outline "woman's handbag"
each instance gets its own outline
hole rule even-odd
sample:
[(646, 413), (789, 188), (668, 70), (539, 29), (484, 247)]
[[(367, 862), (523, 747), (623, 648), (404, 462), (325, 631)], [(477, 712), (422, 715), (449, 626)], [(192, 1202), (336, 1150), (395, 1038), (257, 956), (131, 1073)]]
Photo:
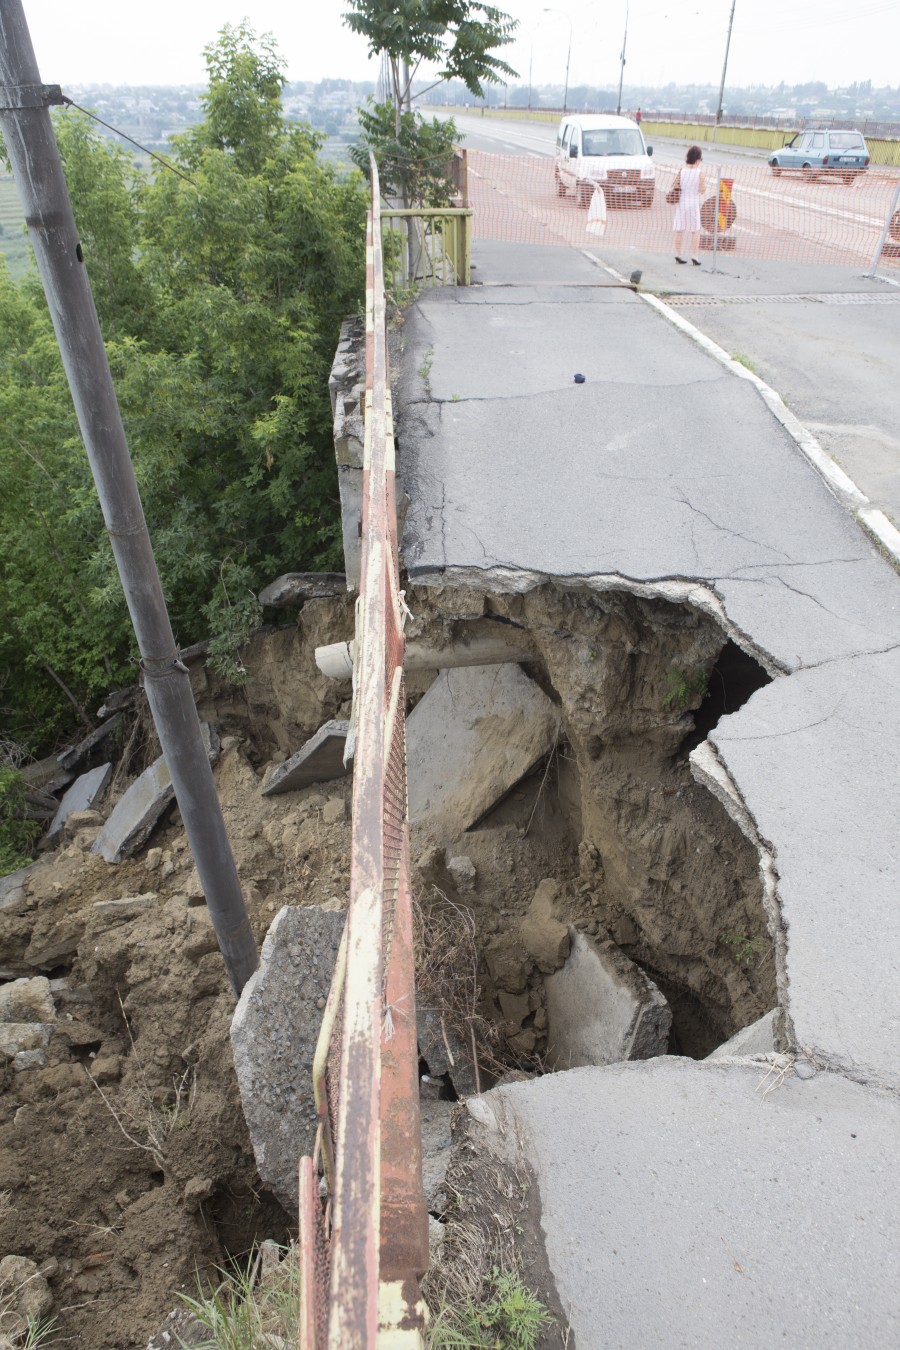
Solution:
[(666, 201), (670, 204), (677, 204), (680, 200), (681, 193), (680, 172), (672, 186), (666, 195)]

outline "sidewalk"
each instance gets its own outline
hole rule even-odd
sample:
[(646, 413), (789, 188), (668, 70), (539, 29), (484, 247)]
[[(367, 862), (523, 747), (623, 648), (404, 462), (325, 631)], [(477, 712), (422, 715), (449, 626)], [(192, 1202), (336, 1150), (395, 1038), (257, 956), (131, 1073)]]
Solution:
[(535, 1169), (549, 1264), (579, 1347), (872, 1346), (900, 1340), (897, 1143), (900, 1111), (900, 911), (897, 895), (896, 823), (900, 781), (900, 577), (821, 479), (752, 385), (732, 373), (577, 250), (481, 245), (475, 250), (477, 289), (424, 295), (408, 312), (394, 378), (400, 474), (410, 500), (403, 541), (404, 563), (414, 583), (522, 593), (548, 579), (592, 592), (617, 591), (694, 606), (708, 613), (775, 678), (734, 715), (725, 716), (693, 757), (695, 776), (715, 793), (755, 845), (776, 917), (779, 1003), (787, 1031), (780, 1087), (765, 1096), (757, 1090), (768, 1064), (665, 1058), (545, 1077), (487, 1093), (471, 1127), (481, 1148), (503, 1156), (513, 1139)]

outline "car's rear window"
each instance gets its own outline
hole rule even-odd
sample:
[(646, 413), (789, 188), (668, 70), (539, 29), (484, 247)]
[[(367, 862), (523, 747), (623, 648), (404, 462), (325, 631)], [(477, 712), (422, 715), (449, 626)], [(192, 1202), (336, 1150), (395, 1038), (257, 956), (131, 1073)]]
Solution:
[(864, 143), (863, 139), (859, 134), (853, 133), (837, 133), (833, 132), (830, 137), (830, 141), (833, 148), (838, 149), (864, 149)]

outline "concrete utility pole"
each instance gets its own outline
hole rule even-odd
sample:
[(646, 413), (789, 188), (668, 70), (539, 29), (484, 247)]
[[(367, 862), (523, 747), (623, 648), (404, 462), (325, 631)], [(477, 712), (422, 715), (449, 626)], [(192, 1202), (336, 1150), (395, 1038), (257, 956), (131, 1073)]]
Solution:
[(620, 115), (621, 111), (622, 92), (626, 59), (627, 33), (629, 13), (629, 9), (628, 0), (626, 0), (626, 6), (625, 23), (622, 47), (620, 55), (620, 77), (617, 98), (616, 115)]
[(721, 122), (724, 90), (735, 9), (736, 0), (732, 0), (721, 79), (716, 113), (712, 139), (715, 140), (716, 132)]
[(257, 965), (256, 948), (200, 728), (187, 669), (179, 658), (158, 575), (48, 108), (64, 101), (58, 86), (42, 86), (21, 0), (0, 0), (0, 123), (22, 203), (88, 457), (138, 643), (147, 697), (170, 773), (176, 797), (233, 990), (237, 996)]

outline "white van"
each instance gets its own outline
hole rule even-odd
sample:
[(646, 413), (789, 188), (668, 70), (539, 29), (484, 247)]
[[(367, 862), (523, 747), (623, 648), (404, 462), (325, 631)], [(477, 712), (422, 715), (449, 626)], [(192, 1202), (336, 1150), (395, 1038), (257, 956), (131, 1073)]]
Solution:
[(558, 194), (562, 198), (570, 191), (574, 192), (579, 206), (588, 207), (596, 187), (602, 188), (608, 206), (637, 205), (644, 208), (652, 207), (655, 188), (655, 171), (651, 160), (652, 148), (646, 145), (640, 127), (629, 118), (611, 115), (569, 115), (561, 121), (557, 139), (554, 175)]

